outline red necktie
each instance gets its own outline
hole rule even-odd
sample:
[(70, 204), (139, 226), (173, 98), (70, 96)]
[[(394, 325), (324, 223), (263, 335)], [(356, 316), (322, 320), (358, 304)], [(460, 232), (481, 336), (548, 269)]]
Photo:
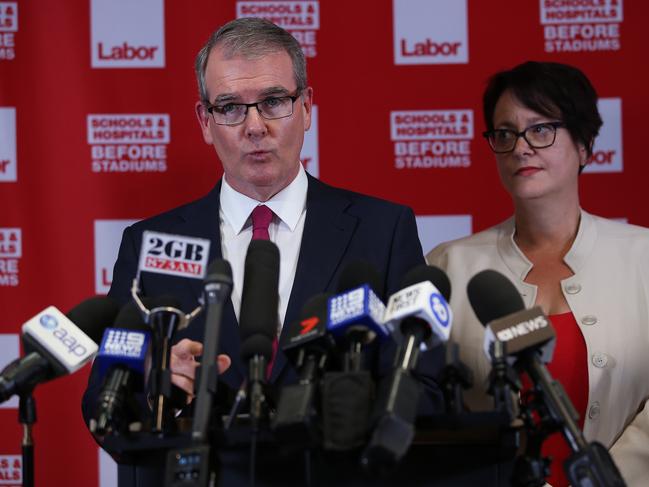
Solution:
[[(269, 233), (269, 225), (272, 220), (273, 212), (266, 205), (259, 205), (253, 209), (251, 216), (253, 228), (252, 240), (270, 240)], [(278, 343), (277, 336), (274, 337), (273, 343), (271, 360), (269, 362), (266, 369), (266, 376), (267, 380), (270, 379), (271, 374), (278, 347)]]
[(253, 228), (253, 233), (252, 240), (270, 240), (269, 233), (269, 225), (272, 220), (273, 212), (266, 205), (259, 205), (253, 209), (251, 216)]

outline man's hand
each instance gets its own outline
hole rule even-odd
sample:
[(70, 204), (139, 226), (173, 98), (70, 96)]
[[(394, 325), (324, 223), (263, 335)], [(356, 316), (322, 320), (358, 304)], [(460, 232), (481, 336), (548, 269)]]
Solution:
[[(194, 358), (201, 355), (203, 350), (202, 343), (187, 339), (183, 339), (171, 348), (170, 361), (170, 368), (172, 372), (172, 383), (186, 392), (188, 396), (188, 404), (194, 398), (194, 382), (196, 369), (201, 364)], [(226, 355), (218, 355), (217, 359), (219, 375), (224, 372), (230, 367), (231, 359)]]

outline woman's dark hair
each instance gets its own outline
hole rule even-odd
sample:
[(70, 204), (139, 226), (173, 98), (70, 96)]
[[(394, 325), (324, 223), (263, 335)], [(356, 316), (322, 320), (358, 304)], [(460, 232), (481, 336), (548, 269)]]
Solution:
[(557, 63), (528, 61), (509, 70), (499, 72), (491, 77), (483, 96), (483, 112), (487, 130), (494, 130), (493, 118), (496, 104), (503, 93), (508, 90), (526, 107), (542, 115), (563, 121), (575, 142), (583, 144), (589, 158), (592, 154), (592, 145), (603, 123), (597, 107), (597, 93), (587, 77), (578, 69), (569, 65)]

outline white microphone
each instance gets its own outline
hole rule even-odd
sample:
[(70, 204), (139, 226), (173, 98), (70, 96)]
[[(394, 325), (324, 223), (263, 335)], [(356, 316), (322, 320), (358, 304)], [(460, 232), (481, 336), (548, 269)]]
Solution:
[(26, 322), (22, 327), (22, 338), (27, 355), (9, 364), (0, 375), (0, 402), (4, 402), (15, 394), (31, 391), (37, 384), (57, 377), (75, 372), (92, 359), (96, 354), (103, 329), (112, 322), (118, 311), (117, 305), (108, 297), (97, 297), (86, 300), (69, 312), (67, 316), (53, 306), (48, 307)]
[[(397, 343), (402, 343), (418, 329), (419, 343), (421, 351), (429, 350), (440, 344), (448, 341), (450, 336), (453, 317), (452, 311), (448, 303), (450, 296), (450, 283), (447, 276), (441, 269), (431, 266), (421, 266), (411, 270), (404, 279), (405, 286), (389, 298), (386, 309), (384, 321), (386, 326), (392, 333)], [(416, 283), (407, 285), (413, 281)]]
[(414, 427), (421, 388), (420, 382), (413, 374), (418, 362), (420, 350), (424, 351), (448, 340), (452, 321), (452, 312), (447, 302), (450, 297), (450, 281), (441, 269), (431, 266), (422, 265), (411, 270), (402, 281), (403, 288), (389, 298), (385, 316), (385, 322), (398, 343), (397, 358), (394, 370), (381, 383), (375, 404), (373, 416), (376, 420), (372, 436), (361, 456), (361, 462), (367, 469), (381, 471), (398, 463), (406, 453), (414, 437)]
[[(65, 373), (70, 374), (76, 371), (92, 359), (98, 350), (98, 346), (95, 342), (60, 311), (55, 306), (50, 306), (26, 322), (22, 327), (23, 338), (24, 342), (32, 346), (44, 355), (48, 355), (53, 359), (53, 363)], [(102, 323), (103, 327), (108, 323)]]

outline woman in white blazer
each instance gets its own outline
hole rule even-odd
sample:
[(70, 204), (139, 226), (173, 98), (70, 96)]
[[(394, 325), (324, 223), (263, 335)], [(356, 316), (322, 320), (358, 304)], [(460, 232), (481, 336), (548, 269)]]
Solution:
[[(477, 234), (438, 246), (427, 255), (428, 262), (446, 270), (454, 288), (450, 305), (455, 312), (452, 336), (459, 344), (463, 361), (475, 372), (475, 387), (465, 396), (469, 407), (478, 410), (491, 407), (485, 384), (490, 365), (482, 350), (484, 330), (472, 310), (465, 291), (469, 279), (481, 270), (494, 269), (504, 274), (517, 286), (527, 307), (539, 305), (551, 319), (557, 334), (557, 342), (550, 371), (564, 386), (578, 411), (586, 440), (602, 442), (610, 451), (628, 485), (649, 486), (649, 352), (649, 230), (608, 220), (588, 214), (580, 208), (578, 188), (579, 175), (589, 158), (602, 121), (597, 109), (597, 95), (589, 80), (577, 68), (557, 63), (528, 62), (492, 76), (482, 99), (487, 130), (484, 134), (495, 155), (502, 184), (512, 198), (515, 213), (507, 221)], [(552, 485), (567, 485), (559, 462), (552, 464)], [(561, 444), (561, 438), (554, 437), (554, 445)]]

